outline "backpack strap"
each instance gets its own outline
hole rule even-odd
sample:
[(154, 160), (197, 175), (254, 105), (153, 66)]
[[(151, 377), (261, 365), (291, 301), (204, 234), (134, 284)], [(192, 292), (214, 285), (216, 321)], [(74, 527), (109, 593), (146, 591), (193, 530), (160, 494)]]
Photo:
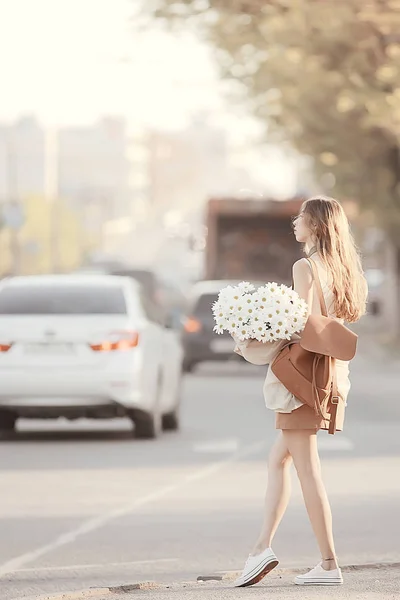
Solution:
[[(338, 388), (336, 365), (336, 360), (331, 357), (332, 373), (332, 386), (329, 400), (331, 405), (330, 411), (329, 434), (335, 434), (336, 430), (336, 424), (338, 405), (340, 398)], [(320, 304), (322, 316), (328, 317), (328, 313), (319, 275), (317, 267), (313, 259), (307, 258), (311, 269), (317, 292)]]
[(336, 366), (336, 362), (334, 358), (332, 358), (332, 390), (330, 399), (331, 405), (330, 414), (329, 431), (328, 429), (329, 434), (335, 434), (336, 430), (336, 422), (338, 406), (340, 398), (338, 390), (337, 375)]
[(328, 316), (328, 312), (323, 292), (319, 275), (318, 270), (314, 261), (310, 258), (306, 258), (310, 266), (316, 287), (320, 305), (322, 315), (326, 317)]

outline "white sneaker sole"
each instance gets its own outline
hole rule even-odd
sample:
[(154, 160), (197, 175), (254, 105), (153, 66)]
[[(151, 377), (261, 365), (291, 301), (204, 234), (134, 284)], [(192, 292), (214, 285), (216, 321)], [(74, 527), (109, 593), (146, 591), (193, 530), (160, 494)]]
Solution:
[(299, 585), (322, 585), (329, 586), (342, 585), (343, 583), (343, 579), (336, 578), (326, 579), (321, 578), (305, 579), (295, 578), (294, 584)]
[(245, 587), (253, 585), (258, 583), (270, 572), (280, 563), (275, 556), (271, 556), (262, 561), (257, 567), (254, 567), (252, 571), (245, 576), (240, 578), (233, 583), (234, 587)]

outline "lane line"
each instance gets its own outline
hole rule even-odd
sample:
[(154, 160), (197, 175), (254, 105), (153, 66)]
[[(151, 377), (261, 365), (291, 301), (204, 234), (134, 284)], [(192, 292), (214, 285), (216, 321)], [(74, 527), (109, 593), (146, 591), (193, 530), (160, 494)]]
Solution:
[(229, 457), (223, 460), (199, 469), (193, 473), (186, 476), (180, 481), (174, 484), (168, 485), (137, 499), (132, 502), (114, 509), (101, 515), (88, 519), (76, 528), (58, 536), (55, 540), (51, 542), (3, 563), (0, 567), (0, 578), (10, 573), (20, 570), (26, 565), (49, 553), (54, 551), (61, 547), (74, 542), (80, 537), (103, 527), (112, 521), (128, 514), (143, 506), (159, 500), (172, 493), (179, 490), (192, 482), (207, 478), (231, 464), (260, 451), (266, 446), (266, 442), (263, 440), (254, 443), (233, 454)]
[(350, 451), (354, 450), (355, 446), (352, 440), (344, 436), (340, 432), (334, 436), (330, 436), (324, 435), (318, 438), (318, 446), (319, 450), (336, 452), (337, 451)]
[(71, 571), (95, 569), (99, 569), (103, 570), (108, 567), (117, 568), (128, 568), (136, 566), (143, 566), (151, 564), (161, 564), (179, 562), (180, 558), (159, 558), (161, 559), (147, 560), (143, 560), (127, 562), (113, 563), (84, 564), (76, 565), (63, 565), (59, 566), (35, 567), (20, 569), (12, 573), (16, 575), (26, 573), (33, 573), (65, 571)]
[(238, 451), (239, 445), (238, 439), (232, 438), (225, 439), (207, 440), (193, 444), (193, 451), (199, 453), (230, 453)]

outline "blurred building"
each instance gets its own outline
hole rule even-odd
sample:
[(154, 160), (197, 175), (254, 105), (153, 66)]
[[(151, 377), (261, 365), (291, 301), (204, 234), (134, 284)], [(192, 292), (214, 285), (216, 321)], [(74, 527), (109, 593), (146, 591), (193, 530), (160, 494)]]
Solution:
[(126, 122), (120, 118), (107, 117), (92, 125), (59, 128), (55, 133), (55, 143), (56, 161), (51, 164), (47, 163), (45, 128), (33, 117), (28, 116), (10, 124), (0, 124), (0, 199), (33, 195), (42, 195), (46, 193), (46, 170), (51, 167), (56, 169), (55, 177), (57, 194), (73, 204), (95, 201), (103, 203), (108, 216), (121, 216), (131, 198), (130, 163), (128, 156), (129, 138)]
[(150, 201), (152, 205), (166, 209), (178, 209), (184, 212), (189, 212), (196, 209), (203, 204), (208, 196), (222, 193), (226, 190), (228, 165), (228, 152), (225, 131), (209, 126), (200, 119), (194, 121), (187, 129), (176, 132), (153, 132), (149, 134), (149, 159)]
[(27, 116), (11, 124), (0, 124), (0, 201), (4, 202), (28, 195), (42, 195), (44, 191), (45, 172), (44, 131), (39, 122), (33, 116)]
[(124, 214), (131, 201), (130, 182), (130, 165), (128, 157), (128, 145), (129, 141), (126, 122), (122, 119), (107, 117), (92, 125), (75, 127), (66, 127), (59, 130), (58, 139), (58, 179), (59, 195), (77, 204), (84, 203), (94, 204), (102, 209), (105, 220), (117, 218)]

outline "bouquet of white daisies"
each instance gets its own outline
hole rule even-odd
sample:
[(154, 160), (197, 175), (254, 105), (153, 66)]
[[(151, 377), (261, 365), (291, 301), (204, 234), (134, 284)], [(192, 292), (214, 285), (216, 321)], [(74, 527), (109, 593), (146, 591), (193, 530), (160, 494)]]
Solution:
[(307, 304), (297, 293), (287, 286), (274, 283), (269, 283), (257, 289), (251, 284), (247, 282), (243, 282), (236, 286), (228, 286), (220, 291), (217, 301), (213, 304), (212, 309), (216, 324), (213, 330), (220, 335), (226, 330), (237, 339), (241, 341), (255, 339), (261, 342), (273, 342), (291, 338), (293, 334), (301, 332), (304, 328), (307, 318)]

